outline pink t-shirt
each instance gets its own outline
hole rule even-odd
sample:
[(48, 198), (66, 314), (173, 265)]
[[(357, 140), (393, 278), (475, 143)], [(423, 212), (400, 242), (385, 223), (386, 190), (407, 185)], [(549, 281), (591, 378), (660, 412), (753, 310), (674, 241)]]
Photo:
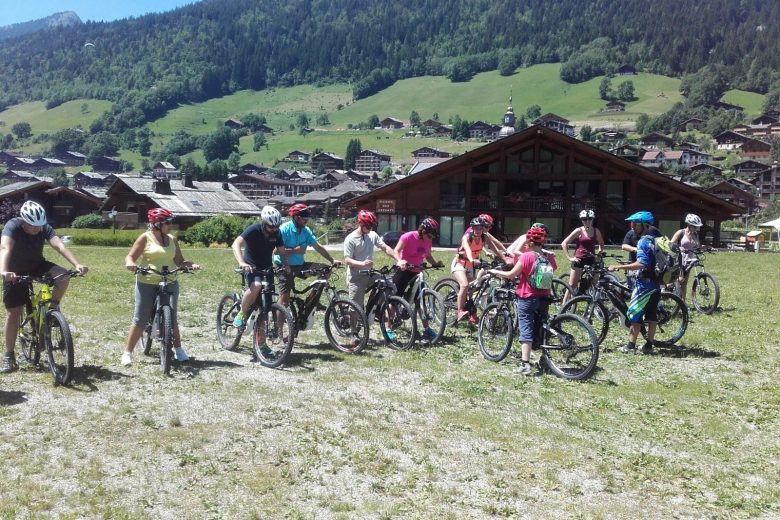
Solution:
[[(525, 298), (537, 296), (541, 296), (550, 294), (550, 290), (539, 290), (532, 288), (528, 282), (528, 278), (532, 271), (536, 258), (536, 253), (532, 251), (527, 251), (521, 255), (519, 260), (522, 266), (519, 282), (516, 288), (516, 295), (521, 298)], [(546, 255), (554, 270), (557, 269), (557, 263), (554, 254), (550, 253)]]
[(406, 260), (409, 264), (416, 265), (422, 264), (425, 258), (430, 254), (432, 246), (432, 240), (428, 239), (419, 239), (419, 231), (411, 231), (401, 235), (399, 242), (403, 242), (404, 246), (400, 254), (400, 260)]

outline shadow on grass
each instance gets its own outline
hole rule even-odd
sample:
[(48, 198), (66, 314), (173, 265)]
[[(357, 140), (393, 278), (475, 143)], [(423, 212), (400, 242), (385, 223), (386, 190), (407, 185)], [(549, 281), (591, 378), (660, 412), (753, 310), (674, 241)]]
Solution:
[(0, 390), (0, 405), (9, 406), (21, 404), (27, 401), (27, 393), (20, 391), (6, 391)]
[[(75, 369), (72, 380), (66, 388), (80, 392), (93, 392), (99, 390), (95, 384), (96, 382), (115, 381), (122, 378), (131, 377), (126, 374), (114, 371), (99, 365), (83, 365)], [(78, 388), (82, 386), (86, 388)]]
[(308, 371), (312, 372), (316, 369), (310, 364), (312, 361), (327, 362), (339, 361), (340, 357), (334, 354), (336, 352), (329, 343), (321, 343), (312, 345), (308, 344), (304, 347), (308, 349), (319, 349), (315, 352), (295, 351), (294, 349), (288, 356), (284, 364), (280, 369), (302, 368)]
[(202, 370), (212, 370), (220, 368), (236, 368), (244, 365), (230, 361), (198, 359), (199, 358), (190, 358), (190, 360), (184, 363), (174, 362), (172, 365), (172, 371), (175, 370), (193, 377), (198, 376)]
[(681, 357), (717, 358), (721, 356), (720, 352), (704, 349), (698, 344), (693, 344), (689, 345), (680, 345), (669, 347), (657, 347), (653, 354), (668, 357)]

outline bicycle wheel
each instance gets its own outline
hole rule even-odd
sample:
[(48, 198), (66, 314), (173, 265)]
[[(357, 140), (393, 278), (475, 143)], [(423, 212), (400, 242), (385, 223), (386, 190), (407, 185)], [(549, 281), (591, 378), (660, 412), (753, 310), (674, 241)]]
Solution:
[[(263, 323), (259, 317), (255, 323), (255, 329), (253, 345), (255, 354), (259, 362), (266, 367), (273, 368), (279, 367), (285, 362), (291, 351), (296, 334), (296, 330), (292, 314), (289, 309), (278, 303), (272, 303)], [(265, 330), (265, 345), (260, 342), (259, 330)]]
[(495, 362), (499, 362), (503, 360), (510, 351), (514, 334), (514, 329), (513, 318), (507, 307), (499, 303), (492, 303), (486, 307), (480, 318), (477, 332), (480, 351), (485, 359)]
[[(414, 318), (414, 312), (408, 302), (402, 298), (395, 296), (391, 296), (381, 306), (379, 310), (380, 322), (380, 328), (383, 338), (389, 347), (395, 350), (400, 350), (404, 351), (409, 349), (413, 346), (416, 336), (416, 321)], [(386, 321), (389, 316), (390, 327), (388, 327)]]
[(39, 339), (34, 329), (32, 318), (25, 308), (20, 316), (20, 321), (18, 331), (18, 338), (21, 348), (21, 354), (23, 359), (28, 363), (32, 365), (37, 365), (40, 361)]
[[(447, 310), (443, 299), (439, 293), (429, 288), (424, 288), (415, 304), (415, 318), (421, 320), (417, 326), (417, 330), (424, 329), (421, 333), (424, 341), (431, 345), (436, 344), (441, 338), (446, 327)], [(432, 333), (425, 334), (429, 329)]]
[(453, 278), (446, 277), (441, 279), (433, 286), (433, 290), (439, 293), (443, 300), (446, 311), (446, 324), (449, 326), (454, 326), (457, 322), (457, 298), (459, 290), (459, 283)]
[(551, 301), (550, 303), (553, 310), (552, 314), (556, 314), (559, 313), (565, 296), (567, 291), (571, 294), (572, 290), (568, 283), (560, 279), (555, 278), (552, 282), (550, 295)]
[(158, 308), (154, 325), (152, 327), (153, 334), (158, 338), (159, 344), (160, 367), (165, 375), (169, 375), (173, 356), (173, 325), (171, 308), (167, 306)]
[(554, 316), (549, 322), (547, 328), (543, 329), (543, 344), (539, 346), (543, 349), (543, 361), (554, 374), (565, 379), (580, 380), (588, 378), (595, 370), (598, 359), (599, 349), (593, 329), (582, 317), (567, 313)]
[(568, 313), (577, 315), (583, 317), (590, 324), (593, 329), (597, 339), (597, 342), (600, 346), (608, 335), (610, 316), (610, 312), (600, 301), (594, 300), (592, 296), (578, 296), (573, 298), (561, 307), (560, 313)]
[(56, 384), (61, 385), (67, 385), (72, 377), (74, 362), (74, 351), (71, 333), (69, 326), (65, 318), (59, 310), (51, 310), (46, 313), (45, 320), (43, 337), (47, 355), (49, 368)]
[(324, 318), (326, 335), (332, 346), (338, 350), (349, 353), (358, 353), (364, 349), (367, 344), (369, 335), (368, 321), (362, 309), (353, 301), (345, 299), (334, 299), (327, 307)]
[(696, 309), (703, 314), (710, 314), (716, 310), (718, 306), (720, 294), (720, 288), (717, 279), (709, 273), (705, 272), (700, 272), (693, 281), (691, 292), (692, 301)]
[[(657, 310), (658, 320), (653, 345), (664, 347), (669, 347), (673, 345), (683, 337), (687, 329), (689, 321), (689, 315), (687, 306), (680, 297), (672, 293), (666, 292), (662, 292), (659, 301)], [(645, 323), (642, 323), (641, 331), (644, 338), (647, 339), (647, 328)]]
[(484, 282), (480, 289), (474, 297), (476, 306), (479, 311), (483, 311), (490, 303), (493, 303), (494, 297), (494, 292), (496, 288), (500, 287), (502, 283), (502, 279), (490, 276), (489, 279)]
[(218, 304), (216, 320), (216, 328), (217, 338), (221, 347), (226, 350), (235, 350), (240, 341), (243, 331), (233, 325), (233, 321), (240, 310), (241, 301), (237, 294), (225, 294)]
[(153, 340), (152, 325), (150, 322), (145, 327), (142, 333), (141, 340), (140, 338), (141, 343), (142, 351), (144, 355), (149, 355), (150, 353)]

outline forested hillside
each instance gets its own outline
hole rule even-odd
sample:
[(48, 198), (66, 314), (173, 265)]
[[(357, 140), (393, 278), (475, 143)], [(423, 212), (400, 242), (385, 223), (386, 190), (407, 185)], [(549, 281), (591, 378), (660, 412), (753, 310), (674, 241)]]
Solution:
[(0, 106), (33, 99), (46, 100), (49, 106), (80, 97), (119, 101), (114, 113), (106, 116), (98, 125), (117, 132), (155, 118), (179, 102), (207, 99), (242, 89), (260, 89), (280, 85), (351, 81), (356, 98), (366, 96), (400, 79), (428, 74), (445, 75), (454, 81), (467, 80), (477, 72), (497, 69), (510, 75), (516, 67), (543, 62), (563, 62), (562, 78), (573, 83), (613, 71), (626, 62), (641, 70), (675, 76), (695, 72), (707, 65), (721, 64), (730, 79), (730, 86), (764, 93), (780, 82), (780, 28), (780, 3), (757, 0), (673, 0), (639, 1), (572, 0), (507, 2), (484, 0), (411, 0), (403, 2), (368, 0), (207, 0), (169, 12), (109, 23), (89, 23), (71, 27), (48, 29), (0, 43)]

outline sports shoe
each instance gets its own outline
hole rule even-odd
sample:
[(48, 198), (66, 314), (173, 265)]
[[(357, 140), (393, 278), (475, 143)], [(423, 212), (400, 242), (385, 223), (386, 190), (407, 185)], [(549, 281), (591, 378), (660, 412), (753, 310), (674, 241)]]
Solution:
[(628, 344), (625, 345), (620, 348), (620, 352), (627, 354), (636, 354), (636, 348), (635, 346), (631, 346)]
[(243, 313), (244, 312), (239, 312), (236, 316), (233, 321), (233, 325), (236, 327), (244, 327), (246, 324), (246, 318)]
[(386, 329), (386, 333), (385, 335), (388, 342), (392, 342), (395, 341), (395, 337), (394, 332), (390, 329)]
[(533, 372), (532, 368), (529, 362), (522, 362), (520, 366), (514, 371), (518, 375), (526, 376), (530, 376), (534, 373)]
[(432, 341), (437, 338), (437, 334), (432, 328), (428, 327), (426, 327), (422, 334), (425, 340)]
[(478, 317), (476, 313), (471, 313), (468, 319), (469, 323), (473, 325), (477, 325), (478, 323)]
[(0, 367), (0, 373), (9, 373), (14, 371), (18, 369), (18, 365), (14, 355), (12, 354), (6, 354), (3, 359), (2, 365)]
[(352, 336), (351, 342), (351, 346), (354, 348), (358, 347), (360, 345), (361, 341), (361, 339), (360, 338), (356, 336)]
[(175, 350), (175, 356), (176, 360), (182, 362), (189, 361), (189, 357), (184, 349), (180, 347), (176, 347)]
[(260, 347), (259, 352), (260, 354), (264, 359), (271, 360), (275, 359), (276, 355), (276, 354), (273, 350), (269, 348), (267, 344), (264, 344)]
[(132, 352), (124, 351), (122, 354), (120, 362), (122, 366), (128, 366), (132, 365), (132, 360), (133, 356)]
[(470, 314), (468, 311), (462, 310), (463, 311), (458, 311), (456, 321), (459, 322), (467, 318)]
[(642, 346), (641, 351), (642, 354), (647, 355), (652, 354), (653, 350), (653, 343), (648, 341)]

